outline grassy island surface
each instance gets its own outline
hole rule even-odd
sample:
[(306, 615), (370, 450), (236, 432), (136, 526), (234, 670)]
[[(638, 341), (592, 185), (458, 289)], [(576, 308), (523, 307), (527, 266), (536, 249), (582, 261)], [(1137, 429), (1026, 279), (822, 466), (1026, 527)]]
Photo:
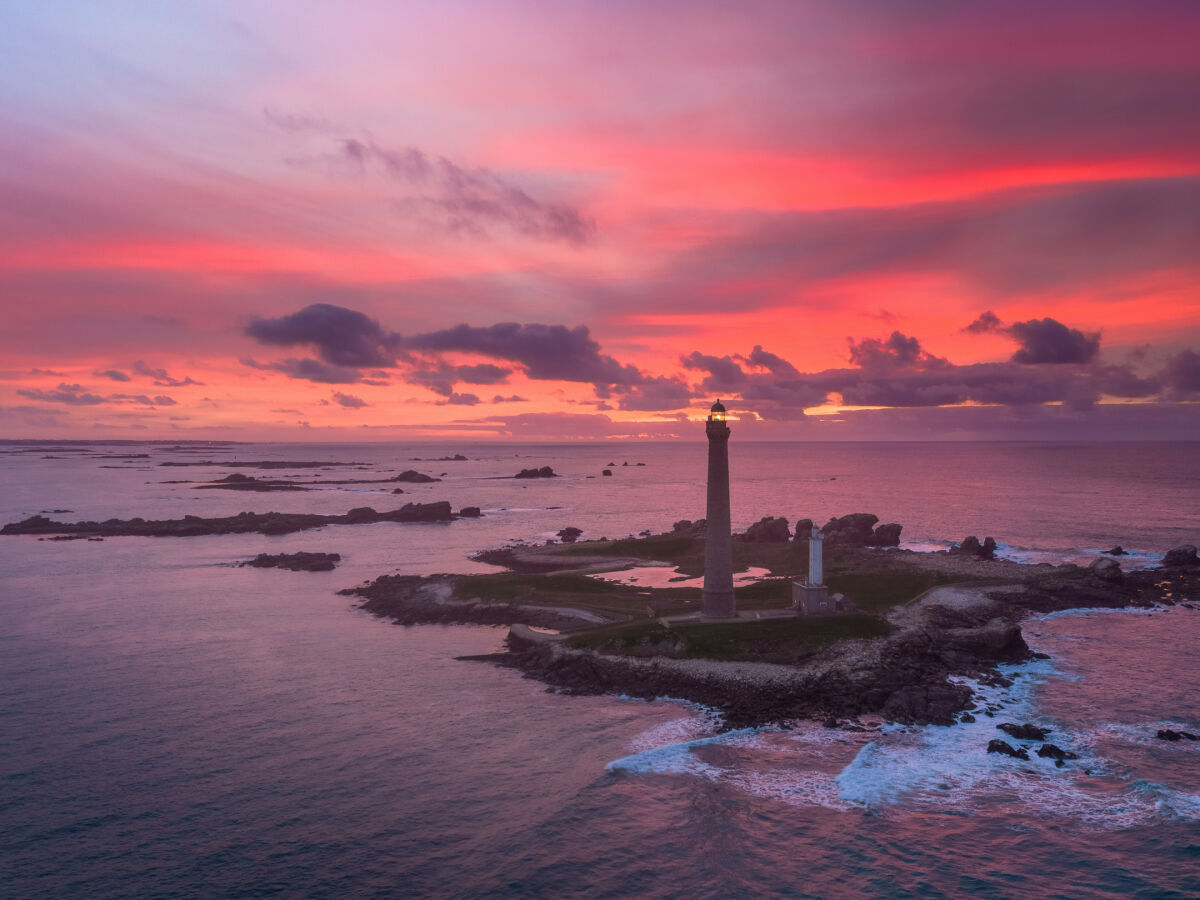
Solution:
[[(486, 657), (568, 693), (618, 693), (647, 698), (666, 696), (689, 699), (719, 710), (729, 728), (806, 718), (834, 719), (871, 713), (898, 722), (950, 724), (973, 711), (973, 692), (954, 676), (1003, 679), (996, 666), (1031, 658), (1018, 622), (1027, 614), (1070, 608), (1186, 603), (1200, 599), (1200, 560), (1154, 570), (1124, 571), (1108, 558), (1090, 567), (1019, 564), (964, 550), (923, 553), (834, 541), (826, 544), (824, 584), (850, 601), (848, 614), (798, 617), (792, 610), (791, 582), (807, 575), (808, 542), (734, 540), (734, 571), (764, 570), (764, 577), (736, 587), (738, 618), (702, 621), (696, 577), (704, 571), (704, 534), (672, 532), (635, 538), (507, 547), (479, 553), (473, 558), (505, 569), (487, 574), (420, 576), (387, 575), (344, 593), (362, 596), (364, 609), (402, 624), (454, 622), (510, 625), (507, 652)], [(685, 585), (652, 586), (610, 579), (614, 572), (649, 565), (672, 567)]]

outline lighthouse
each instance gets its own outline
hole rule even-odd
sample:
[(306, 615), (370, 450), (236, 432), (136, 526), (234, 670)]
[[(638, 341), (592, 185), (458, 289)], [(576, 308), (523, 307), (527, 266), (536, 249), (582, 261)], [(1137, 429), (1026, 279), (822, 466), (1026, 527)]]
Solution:
[(726, 410), (719, 400), (712, 407), (706, 423), (706, 433), (708, 440), (708, 460), (705, 565), (704, 583), (702, 593), (702, 617), (720, 619), (736, 617), (736, 603), (733, 592), (732, 569), (732, 543), (730, 511), (728, 447), (730, 431), (726, 421)]

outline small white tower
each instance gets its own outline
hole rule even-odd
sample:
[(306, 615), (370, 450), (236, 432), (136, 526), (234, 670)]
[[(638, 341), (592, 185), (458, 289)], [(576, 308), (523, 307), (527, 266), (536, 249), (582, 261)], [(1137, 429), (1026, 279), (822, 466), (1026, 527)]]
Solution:
[(823, 535), (819, 528), (814, 525), (809, 540), (809, 569), (807, 577), (801, 581), (795, 581), (792, 588), (793, 604), (798, 615), (827, 615), (836, 611), (830, 601), (828, 589), (823, 583)]
[(813, 526), (809, 544), (809, 569), (807, 583), (811, 586), (823, 586), (823, 535), (819, 527)]

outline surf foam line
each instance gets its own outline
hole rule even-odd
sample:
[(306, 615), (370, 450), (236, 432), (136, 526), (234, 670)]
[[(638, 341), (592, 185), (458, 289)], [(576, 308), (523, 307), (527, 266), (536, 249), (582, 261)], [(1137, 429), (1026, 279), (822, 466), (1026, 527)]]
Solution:
[(758, 728), (746, 728), (649, 749), (610, 762), (604, 767), (607, 772), (623, 772), (633, 774), (686, 774), (706, 776), (714, 778), (720, 776), (723, 770), (699, 759), (692, 753), (693, 749), (711, 745), (728, 745), (746, 743), (762, 730)]

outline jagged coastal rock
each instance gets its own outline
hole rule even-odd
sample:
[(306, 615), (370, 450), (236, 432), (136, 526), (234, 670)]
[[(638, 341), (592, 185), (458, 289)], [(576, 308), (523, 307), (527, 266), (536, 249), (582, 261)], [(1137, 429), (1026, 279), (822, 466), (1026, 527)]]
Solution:
[(866, 546), (871, 542), (875, 526), (879, 521), (876, 515), (864, 513), (853, 513), (845, 516), (831, 518), (822, 530), (827, 543), (831, 545)]
[(900, 537), (902, 530), (902, 525), (898, 523), (888, 523), (877, 526), (874, 530), (870, 542), (871, 546), (882, 547), (898, 547), (900, 543)]
[(786, 518), (766, 516), (750, 526), (744, 534), (740, 535), (739, 539), (746, 542), (759, 543), (787, 542), (791, 536)]
[(1195, 567), (1200, 566), (1200, 559), (1195, 545), (1181, 545), (1170, 550), (1165, 554), (1162, 564), (1164, 568), (1185, 567)]

